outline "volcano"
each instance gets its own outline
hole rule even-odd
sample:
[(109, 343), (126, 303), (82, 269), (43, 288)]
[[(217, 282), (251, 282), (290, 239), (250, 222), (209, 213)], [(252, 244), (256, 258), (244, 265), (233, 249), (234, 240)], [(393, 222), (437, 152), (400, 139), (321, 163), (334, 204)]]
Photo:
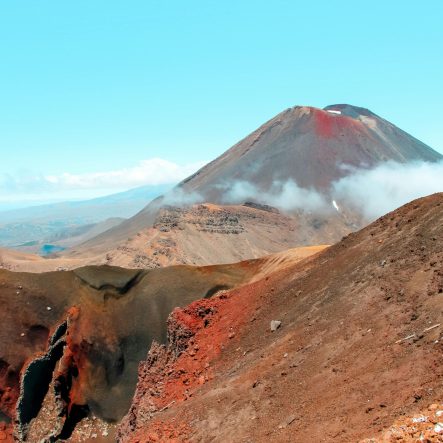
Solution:
[[(138, 214), (123, 223), (71, 250), (66, 254), (70, 257), (87, 257), (91, 263), (103, 262), (103, 254), (109, 252), (110, 264), (124, 264), (126, 259), (122, 258), (120, 252), (133, 250), (143, 253), (144, 244), (133, 240), (139, 234), (145, 239), (153, 237), (149, 230), (155, 226), (159, 213), (165, 205), (186, 206), (193, 200), (221, 205), (244, 203), (236, 199), (232, 201), (232, 188), (241, 183), (253, 188), (258, 203), (274, 203), (260, 201), (260, 195), (285, 183), (292, 183), (308, 195), (307, 202), (311, 201), (309, 192), (314, 192), (327, 202), (329, 210), (334, 208), (330, 193), (330, 189), (334, 182), (356, 170), (371, 168), (388, 161), (400, 163), (422, 162), (435, 162), (443, 159), (440, 154), (386, 120), (366, 109), (349, 105), (339, 104), (320, 109), (312, 107), (298, 106), (283, 111), (220, 156), (180, 183), (171, 194), (156, 199)], [(287, 229), (278, 237), (287, 237), (280, 250), (291, 247), (308, 245), (315, 237), (315, 243), (333, 243), (345, 235), (362, 227), (368, 223), (356, 209), (342, 208), (340, 212), (305, 210), (299, 208), (286, 215), (291, 216), (296, 227), (293, 235), (286, 235)], [(212, 249), (210, 263), (203, 258), (194, 260), (195, 254), (185, 246), (179, 253), (185, 263), (204, 264), (223, 262), (228, 258), (221, 253), (217, 260), (217, 242), (236, 244), (239, 236), (227, 234), (222, 236), (207, 229), (204, 242)], [(275, 246), (268, 243), (261, 250), (270, 253), (276, 251)], [(237, 259), (256, 258), (250, 249)], [(265, 237), (268, 228), (266, 223), (255, 235)], [(179, 243), (191, 245), (196, 243), (191, 240)], [(288, 225), (282, 218), (277, 225)], [(192, 261), (186, 262), (187, 256), (194, 257)], [(263, 216), (259, 210), (257, 217)], [(244, 227), (248, 232), (248, 222)], [(174, 242), (174, 237), (166, 240)], [(171, 264), (175, 261), (163, 260)]]
[(182, 182), (179, 186), (203, 194), (208, 201), (219, 201), (221, 196), (216, 186), (225, 182), (246, 181), (253, 184), (260, 190), (265, 190), (271, 187), (274, 182), (292, 180), (300, 187), (327, 191), (332, 183), (346, 174), (346, 167), (361, 168), (370, 168), (388, 160), (403, 163), (417, 161), (436, 161), (443, 159), (441, 155), (426, 145), (377, 115), (366, 109), (348, 105), (332, 105), (323, 109), (301, 106), (297, 106), (283, 111), (216, 159)]

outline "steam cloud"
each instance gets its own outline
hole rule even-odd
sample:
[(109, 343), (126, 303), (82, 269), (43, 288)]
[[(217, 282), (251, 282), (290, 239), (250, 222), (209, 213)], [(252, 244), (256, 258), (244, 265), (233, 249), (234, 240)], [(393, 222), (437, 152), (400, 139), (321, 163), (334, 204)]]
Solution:
[(292, 179), (285, 182), (274, 182), (269, 190), (266, 192), (261, 191), (249, 182), (241, 181), (236, 182), (226, 190), (223, 200), (227, 203), (242, 203), (248, 200), (254, 200), (274, 206), (284, 211), (288, 211), (296, 209), (301, 209), (314, 212), (323, 212), (330, 209), (325, 197), (312, 189), (300, 188)]
[(182, 206), (186, 206), (205, 201), (202, 195), (196, 192), (189, 192), (183, 191), (182, 187), (176, 187), (164, 195), (162, 199), (161, 204), (166, 205), (177, 206), (181, 207)]
[(274, 182), (270, 189), (264, 193), (249, 182), (241, 181), (236, 182), (230, 186), (219, 186), (225, 190), (223, 199), (224, 203), (241, 203), (249, 199), (274, 206), (282, 210), (288, 211), (298, 209), (318, 213), (323, 213), (337, 209), (333, 203), (338, 201), (338, 207), (356, 207), (370, 221), (412, 200), (437, 192), (443, 192), (443, 161), (436, 163), (418, 162), (405, 164), (386, 162), (372, 169), (355, 169), (347, 176), (333, 183), (330, 190), (330, 200), (315, 190), (302, 188), (292, 181), (283, 182)]
[(348, 203), (359, 208), (368, 219), (372, 220), (403, 205), (410, 201), (424, 196), (443, 191), (443, 161), (436, 163), (416, 162), (418, 163), (401, 164), (393, 162), (388, 162), (369, 170), (358, 170), (334, 183), (332, 193), (336, 200)]

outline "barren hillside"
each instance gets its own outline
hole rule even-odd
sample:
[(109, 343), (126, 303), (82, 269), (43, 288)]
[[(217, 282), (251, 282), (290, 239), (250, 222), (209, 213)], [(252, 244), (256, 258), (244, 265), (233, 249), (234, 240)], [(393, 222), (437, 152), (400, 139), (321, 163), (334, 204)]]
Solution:
[(251, 284), (175, 310), (168, 320), (168, 347), (153, 345), (146, 361), (139, 369), (139, 382), (132, 406), (119, 431), (119, 442), (145, 441), (258, 442), (353, 442), (371, 438), (375, 441), (442, 441), (434, 413), (415, 422), (411, 418), (425, 412), (430, 404), (435, 412), (442, 397), (443, 253), (443, 194), (437, 194), (409, 204), (381, 218), (360, 232), (353, 234), (309, 261), (299, 263)]
[(353, 226), (348, 219), (337, 215), (327, 219), (308, 214), (302, 215), (303, 223), (270, 207), (251, 203), (246, 205), (237, 205), (223, 206), (211, 204), (194, 205), (186, 208), (165, 207), (160, 210), (151, 228), (144, 229), (117, 247), (109, 250), (106, 254), (81, 253), (65, 256), (43, 257), (5, 250), (0, 250), (0, 267), (15, 271), (38, 272), (73, 269), (87, 265), (100, 265), (104, 264), (129, 268), (148, 269), (180, 264), (202, 265), (232, 263), (248, 259), (260, 258), (268, 254), (285, 250), (295, 245), (315, 245), (322, 239), (327, 238), (331, 242), (342, 230)]

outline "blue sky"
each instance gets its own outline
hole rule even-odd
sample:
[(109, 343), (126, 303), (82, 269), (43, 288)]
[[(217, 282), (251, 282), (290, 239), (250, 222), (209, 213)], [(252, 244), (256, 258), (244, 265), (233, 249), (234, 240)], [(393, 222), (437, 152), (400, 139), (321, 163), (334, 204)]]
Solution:
[[(206, 161), (211, 160), (258, 126), (285, 108), (298, 104), (318, 106), (345, 102), (369, 108), (443, 153), (442, 105), (443, 101), (443, 1), (358, 1), (228, 1), (78, 0), (74, 2), (40, 1), (0, 2), (0, 206), (7, 200), (44, 200), (87, 197), (125, 189), (141, 182), (178, 180)], [(55, 190), (47, 180), (47, 176), (64, 185)], [(138, 173), (136, 180), (127, 178)]]

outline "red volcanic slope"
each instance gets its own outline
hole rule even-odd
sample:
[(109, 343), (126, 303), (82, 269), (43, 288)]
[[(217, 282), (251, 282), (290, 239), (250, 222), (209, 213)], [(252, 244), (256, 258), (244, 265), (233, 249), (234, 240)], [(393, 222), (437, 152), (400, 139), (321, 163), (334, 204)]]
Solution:
[[(169, 348), (153, 345), (146, 361), (139, 367), (139, 381), (131, 409), (119, 429), (119, 441), (132, 443), (161, 441), (264, 442), (354, 442), (369, 438), (379, 441), (398, 427), (399, 421), (425, 410), (431, 403), (438, 403), (443, 394), (443, 368), (441, 364), (443, 329), (443, 194), (437, 194), (409, 204), (381, 218), (360, 232), (353, 234), (313, 258), (254, 283), (174, 311), (168, 322)], [(281, 327), (271, 333), (271, 320), (281, 320)], [(400, 441), (416, 441), (412, 435)], [(409, 420), (405, 429), (412, 429)]]
[(334, 114), (318, 109), (313, 109), (313, 116), (315, 127), (315, 132), (319, 137), (329, 138), (338, 137), (346, 132), (348, 132), (356, 137), (364, 135), (370, 135), (367, 126), (361, 121), (348, 116), (342, 116), (340, 117)]
[(258, 310), (259, 294), (265, 290), (264, 280), (243, 288), (241, 291), (234, 291), (220, 294), (210, 300), (199, 300), (184, 308), (174, 310), (168, 320), (169, 342), (169, 351), (165, 352), (165, 347), (153, 344), (146, 362), (142, 362), (139, 368), (139, 376), (141, 380), (137, 389), (132, 406), (120, 429), (119, 439), (126, 442), (155, 441), (185, 441), (192, 432), (190, 425), (185, 422), (176, 423), (154, 418), (146, 428), (145, 416), (147, 411), (155, 412), (165, 410), (175, 404), (185, 402), (195, 396), (194, 391), (216, 377), (214, 362), (218, 360), (223, 350), (236, 336), (250, 319), (251, 312)]

